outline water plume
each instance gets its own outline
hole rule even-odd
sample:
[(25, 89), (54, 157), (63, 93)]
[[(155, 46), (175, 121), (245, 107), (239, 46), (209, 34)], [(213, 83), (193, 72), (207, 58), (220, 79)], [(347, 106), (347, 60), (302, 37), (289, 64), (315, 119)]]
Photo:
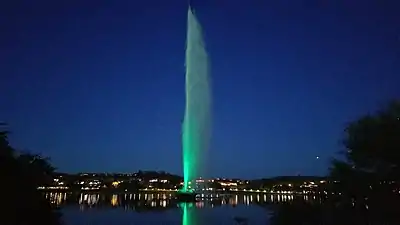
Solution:
[(190, 7), (189, 6), (187, 18), (187, 33), (185, 62), (186, 70), (185, 81), (186, 97), (186, 102), (183, 126), (183, 132), (182, 139), (184, 186), (182, 191), (188, 191), (191, 189), (190, 182), (205, 174), (204, 173), (204, 161), (208, 150), (210, 139), (211, 111), (211, 93), (209, 61), (200, 24)]

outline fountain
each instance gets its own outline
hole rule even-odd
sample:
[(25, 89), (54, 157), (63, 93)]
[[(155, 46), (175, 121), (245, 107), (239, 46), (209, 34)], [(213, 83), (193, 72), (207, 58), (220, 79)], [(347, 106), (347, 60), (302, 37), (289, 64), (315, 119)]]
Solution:
[(184, 184), (182, 189), (177, 194), (178, 199), (186, 201), (194, 201), (196, 194), (189, 184), (205, 173), (203, 163), (208, 148), (210, 137), (211, 113), (211, 94), (208, 57), (205, 48), (201, 27), (191, 8), (189, 6), (187, 21), (187, 37), (185, 63), (186, 67), (185, 85), (186, 91), (186, 102), (183, 126), (182, 144), (183, 148), (183, 164)]

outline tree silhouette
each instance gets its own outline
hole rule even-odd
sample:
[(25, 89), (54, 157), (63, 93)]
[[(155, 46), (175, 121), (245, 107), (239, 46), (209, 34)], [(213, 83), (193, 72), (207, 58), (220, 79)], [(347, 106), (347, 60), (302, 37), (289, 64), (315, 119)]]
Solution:
[(343, 143), (345, 150), (341, 152), (345, 156), (344, 160), (335, 159), (331, 165), (330, 176), (332, 182), (330, 187), (339, 194), (330, 196), (320, 204), (313, 204), (300, 200), (275, 208), (271, 223), (284, 225), (291, 224), (353, 224), (400, 224), (399, 216), (400, 212), (398, 205), (400, 201), (398, 183), (400, 179), (400, 101), (393, 101), (381, 110), (375, 113), (367, 115), (349, 124), (345, 130), (345, 137)]
[(358, 184), (357, 186), (364, 185), (382, 186), (382, 184), (394, 184), (394, 181), (399, 181), (400, 177), (400, 101), (394, 101), (382, 110), (375, 113), (363, 117), (356, 121), (350, 123), (346, 129), (346, 135), (344, 141), (345, 150), (342, 152), (345, 156), (346, 160), (334, 160), (331, 170), (331, 176), (345, 184), (353, 185)]
[(346, 156), (349, 162), (356, 167), (356, 169), (376, 174), (383, 178), (396, 179), (399, 173), (400, 155), (400, 102), (392, 102), (386, 109), (375, 114), (366, 116), (348, 126), (347, 130), (347, 137), (344, 142), (347, 152)]
[(1, 148), (0, 155), (1, 159), (5, 159), (11, 157), (12, 157), (13, 151), (13, 149), (9, 146), (8, 142), (8, 138), (7, 136), (8, 132), (6, 129), (7, 127), (5, 123), (1, 123), (0, 121), (0, 150)]
[(43, 185), (48, 185), (52, 183), (52, 176), (55, 170), (55, 169), (50, 163), (48, 158), (40, 156), (41, 155), (27, 153), (23, 153), (18, 156), (17, 159), (19, 161), (20, 165), (24, 167), (24, 170), (29, 171), (30, 171), (30, 175), (29, 179), (31, 183), (35, 184), (36, 186)]
[(2, 189), (5, 194), (2, 202), (4, 205), (0, 219), (0, 224), (17, 225), (53, 225), (60, 224), (59, 214), (53, 210), (49, 202), (44, 197), (42, 193), (37, 190), (38, 185), (45, 180), (45, 177), (51, 173), (51, 166), (47, 161), (37, 157), (36, 155), (30, 155), (26, 153), (18, 156), (15, 151), (9, 144), (7, 136), (7, 131), (3, 128), (5, 124), (1, 124), (0, 139), (0, 166), (1, 164), (0, 177), (2, 180)]

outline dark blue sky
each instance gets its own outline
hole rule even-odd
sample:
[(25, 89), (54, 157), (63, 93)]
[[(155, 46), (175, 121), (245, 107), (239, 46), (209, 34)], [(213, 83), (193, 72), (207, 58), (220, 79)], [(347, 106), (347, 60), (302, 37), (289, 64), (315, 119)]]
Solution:
[[(48, 155), (60, 170), (70, 172), (87, 171), (131, 172), (138, 170), (163, 170), (181, 174), (181, 126), (184, 110), (184, 57), (186, 26), (187, 0), (154, 1), (82, 1), (67, 1), (12, 1), (1, 6), (0, 69), (1, 75), (0, 118), (9, 124), (12, 132), (11, 139), (13, 146)], [(321, 174), (326, 171), (328, 159), (341, 149), (339, 142), (346, 123), (370, 111), (374, 111), (389, 100), (400, 96), (400, 7), (396, 1), (333, 1), (324, 0), (316, 1), (229, 1), (195, 0), (193, 4), (204, 29), (206, 41), (212, 64), (213, 94), (213, 136), (208, 167), (211, 175), (248, 178), (279, 175), (310, 174)]]

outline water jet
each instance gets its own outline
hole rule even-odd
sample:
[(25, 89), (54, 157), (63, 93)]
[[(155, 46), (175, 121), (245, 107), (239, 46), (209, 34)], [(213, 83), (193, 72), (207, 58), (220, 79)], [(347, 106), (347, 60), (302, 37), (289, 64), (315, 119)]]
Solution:
[(210, 137), (211, 115), (211, 93), (209, 71), (209, 62), (207, 53), (205, 47), (201, 26), (190, 6), (189, 7), (187, 17), (187, 34), (186, 41), (185, 64), (186, 69), (185, 78), (185, 86), (186, 98), (185, 111), (182, 130), (182, 146), (184, 182), (183, 187), (176, 195), (178, 199), (194, 201), (196, 195), (190, 186), (190, 183), (193, 182), (204, 173), (204, 158), (208, 150)]

